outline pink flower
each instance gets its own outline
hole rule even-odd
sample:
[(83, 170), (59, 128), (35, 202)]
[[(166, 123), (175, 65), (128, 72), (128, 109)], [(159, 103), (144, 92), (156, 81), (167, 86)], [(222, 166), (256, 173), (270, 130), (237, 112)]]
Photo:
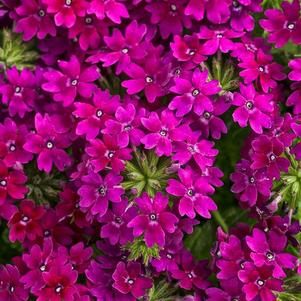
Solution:
[(244, 57), (239, 65), (239, 67), (246, 69), (240, 72), (240, 76), (244, 78), (244, 81), (247, 85), (256, 80), (259, 80), (261, 87), (266, 94), (270, 88), (274, 88), (278, 85), (276, 81), (283, 80), (287, 77), (282, 71), (283, 69), (281, 65), (272, 61), (272, 56), (265, 54), (260, 48), (256, 55)]
[(144, 66), (142, 67), (134, 63), (130, 64), (124, 72), (132, 79), (123, 81), (122, 84), (123, 87), (127, 88), (127, 94), (131, 95), (135, 94), (144, 90), (144, 92), (148, 102), (153, 103), (159, 97), (164, 95), (164, 86), (167, 84), (168, 66), (164, 66), (159, 58), (151, 57), (146, 59)]
[(26, 125), (22, 124), (18, 126), (11, 118), (6, 118), (2, 124), (0, 124), (0, 158), (2, 158), (6, 166), (11, 167), (15, 165), (19, 166), (21, 162), (22, 164), (30, 162), (32, 158), (32, 154), (24, 150), (23, 147), (26, 141), (26, 136), (28, 135), (28, 131)]
[(194, 132), (189, 136), (185, 142), (179, 142), (175, 144), (175, 153), (172, 158), (176, 161), (183, 165), (189, 162), (193, 158), (201, 170), (205, 170), (207, 166), (212, 166), (214, 162), (215, 158), (219, 150), (213, 149), (214, 143), (207, 140), (203, 140), (199, 139), (200, 133)]
[(36, 84), (36, 79), (34, 75), (30, 70), (25, 68), (20, 72), (18, 71), (16, 67), (7, 70), (6, 73), (8, 83), (4, 83), (4, 84), (0, 86), (0, 94), (2, 94), (2, 103), (9, 105), (9, 112), (12, 117), (18, 114), (22, 119), (27, 112), (31, 112), (34, 106), (34, 102), (37, 97), (37, 94), (35, 90)]
[(62, 133), (59, 129), (55, 127), (51, 118), (47, 113), (44, 117), (41, 114), (37, 113), (35, 117), (35, 128), (37, 132), (27, 135), (27, 141), (24, 145), (24, 149), (29, 152), (36, 154), (38, 154), (37, 162), (39, 170), (45, 170), (48, 174), (51, 171), (53, 164), (61, 171), (71, 164), (71, 160), (68, 155), (63, 149), (69, 147), (70, 143), (68, 135), (66, 133)]
[(177, 35), (182, 32), (183, 27), (187, 28), (191, 28), (191, 23), (190, 18), (184, 15), (184, 6), (182, 0), (166, 0), (168, 1), (153, 2), (145, 6), (145, 10), (151, 14), (151, 20), (150, 20), (152, 24), (158, 24), (161, 35), (163, 39), (167, 39), (171, 34)]
[(100, 130), (104, 128), (104, 125), (107, 120), (112, 119), (115, 112), (120, 103), (120, 97), (117, 95), (111, 96), (108, 90), (103, 91), (98, 88), (94, 93), (92, 100), (93, 104), (91, 104), (80, 102), (75, 102), (74, 105), (76, 109), (73, 113), (73, 115), (81, 119), (78, 123), (76, 129), (76, 135), (85, 135), (88, 140), (94, 139), (98, 134)]
[(61, 265), (55, 264), (51, 266), (49, 271), (43, 273), (43, 278), (45, 285), (41, 290), (36, 293), (37, 297), (37, 301), (60, 300), (75, 300), (74, 298), (79, 294), (76, 283), (78, 276), (78, 272), (72, 268), (72, 264)]
[(102, 130), (102, 133), (114, 136), (117, 136), (117, 143), (121, 148), (126, 147), (131, 143), (136, 146), (141, 143), (141, 139), (144, 135), (144, 132), (138, 128), (141, 123), (140, 119), (144, 114), (144, 110), (141, 110), (137, 113), (134, 105), (130, 103), (124, 107), (120, 106), (117, 109), (115, 115), (116, 120), (110, 119), (104, 123), (106, 127)]
[(207, 55), (211, 55), (216, 53), (219, 49), (222, 53), (227, 53), (235, 47), (233, 41), (232, 43), (232, 39), (240, 37), (245, 33), (241, 32), (236, 32), (232, 30), (225, 27), (216, 27), (218, 28), (212, 30), (205, 26), (201, 26), (200, 31), (198, 34), (199, 39), (201, 39), (208, 40), (202, 45), (203, 53)]
[(7, 265), (1, 265), (0, 268), (0, 300), (7, 301), (24, 301), (28, 300), (29, 294), (28, 290), (24, 288), (23, 284), (20, 281), (20, 273), (17, 267), (9, 264)]
[(55, 24), (58, 26), (65, 26), (68, 28), (70, 28), (75, 24), (77, 16), (83, 17), (85, 15), (85, 11), (87, 7), (87, 2), (84, 0), (42, 0), (43, 2), (47, 7), (47, 12), (52, 14), (56, 14), (54, 16)]
[(251, 127), (256, 133), (260, 134), (263, 132), (262, 128), (271, 128), (272, 124), (271, 116), (270, 116), (274, 109), (272, 102), (273, 96), (272, 94), (260, 94), (256, 92), (254, 87), (252, 84), (245, 86), (240, 83), (240, 93), (236, 92), (234, 94), (233, 100), (232, 102), (234, 105), (239, 107), (233, 113), (233, 120), (239, 123), (240, 127), (246, 127), (248, 120)]
[(271, 43), (275, 43), (275, 46), (278, 48), (283, 46), (291, 39), (293, 43), (297, 44), (301, 44), (301, 21), (299, 12), (300, 10), (300, 3), (298, 0), (294, 0), (291, 4), (289, 1), (284, 1), (281, 3), (282, 11), (278, 9), (267, 9), (265, 12), (265, 16), (269, 19), (263, 19), (259, 21), (261, 26), (267, 31), (269, 32), (268, 41)]
[(183, 251), (181, 258), (181, 263), (180, 267), (172, 271), (172, 278), (179, 280), (179, 286), (184, 289), (191, 290), (192, 288), (203, 289), (207, 288), (211, 284), (207, 279), (206, 281), (206, 277), (209, 273), (206, 267), (208, 263), (204, 260), (197, 263), (194, 260), (193, 256), (187, 251)]
[(48, 34), (52, 36), (56, 36), (56, 29), (53, 21), (51, 17), (47, 13), (45, 4), (42, 4), (43, 0), (24, 0), (21, 5), (16, 8), (16, 13), (21, 17), (16, 23), (15, 31), (19, 33), (23, 33), (23, 39), (26, 41), (30, 40), (36, 35), (40, 39), (44, 39)]
[(105, 36), (104, 40), (109, 50), (103, 54), (100, 61), (104, 62), (103, 66), (107, 67), (117, 63), (116, 72), (117, 76), (118, 75), (126, 70), (131, 62), (134, 61), (143, 59), (146, 55), (146, 46), (141, 44), (142, 40), (146, 34), (148, 28), (144, 24), (138, 25), (137, 20), (133, 21), (126, 27), (124, 37), (119, 29), (113, 29), (112, 37)]
[(8, 225), (10, 230), (9, 235), (9, 239), (13, 242), (17, 241), (23, 242), (27, 238), (32, 241), (39, 237), (43, 235), (41, 221), (42, 218), (45, 214), (46, 210), (41, 206), (36, 206), (32, 200), (24, 200), (20, 203), (19, 210), (10, 218)]
[(142, 118), (141, 121), (143, 125), (150, 133), (145, 135), (141, 140), (141, 141), (145, 146), (146, 149), (151, 149), (156, 148), (156, 154), (159, 156), (165, 155), (167, 156), (171, 155), (172, 151), (172, 141), (182, 141), (186, 138), (189, 133), (189, 127), (186, 125), (180, 125), (180, 120), (175, 117), (171, 111), (167, 110), (161, 112), (161, 120), (156, 112), (151, 112), (148, 118)]
[(104, 216), (98, 218), (99, 222), (105, 224), (101, 227), (100, 238), (106, 238), (109, 240), (110, 244), (114, 245), (118, 243), (118, 241), (121, 245), (125, 245), (128, 241), (129, 242), (133, 240), (133, 236), (132, 231), (128, 229), (127, 225), (137, 214), (137, 208), (133, 206), (129, 208), (127, 208), (129, 204), (128, 199), (124, 198), (121, 202), (112, 204), (112, 210), (108, 210)]
[(152, 288), (152, 280), (142, 275), (141, 267), (140, 263), (136, 262), (129, 262), (126, 266), (124, 262), (119, 262), (112, 276), (114, 282), (113, 287), (119, 291), (124, 294), (131, 294), (137, 299), (145, 295), (146, 289)]
[(100, 217), (106, 214), (109, 205), (109, 201), (116, 203), (121, 202), (121, 196), (124, 192), (124, 189), (119, 185), (122, 179), (122, 177), (109, 172), (103, 179), (99, 174), (90, 171), (89, 174), (82, 177), (83, 185), (79, 188), (78, 192), (80, 199), (79, 205), (82, 209), (84, 211), (90, 210), (92, 215), (99, 215)]
[(95, 14), (98, 19), (104, 19), (106, 16), (115, 23), (120, 24), (121, 22), (121, 18), (128, 18), (129, 16), (126, 6), (124, 4), (120, 3), (120, 0), (109, 0), (105, 1), (101, 0), (92, 0), (88, 7), (87, 12), (90, 14)]
[(204, 55), (203, 48), (199, 41), (199, 40), (196, 34), (191, 36), (187, 35), (186, 34), (183, 38), (177, 35), (174, 38), (174, 43), (171, 43), (170, 46), (173, 51), (173, 56), (179, 60), (179, 61), (183, 61), (186, 62), (191, 61), (196, 64), (198, 64), (204, 61), (205, 61), (206, 57)]
[(178, 221), (178, 218), (167, 209), (168, 205), (168, 198), (162, 195), (159, 191), (154, 197), (155, 198), (150, 198), (148, 194), (143, 193), (141, 197), (135, 199), (135, 203), (139, 206), (140, 213), (129, 222), (127, 226), (130, 228), (133, 228), (133, 233), (134, 237), (138, 237), (144, 233), (144, 239), (148, 247), (151, 247), (156, 244), (161, 247), (165, 246), (165, 241), (166, 233), (171, 233), (175, 232), (175, 225)]
[(179, 78), (174, 78), (175, 85), (170, 88), (170, 91), (180, 95), (173, 98), (168, 107), (171, 110), (176, 110), (176, 116), (181, 117), (187, 114), (192, 110), (198, 115), (204, 114), (204, 111), (213, 111), (213, 106), (211, 96), (217, 94), (221, 89), (221, 88), (217, 80), (208, 81), (208, 70), (201, 72), (197, 67), (189, 79)]
[[(83, 67), (80, 62), (76, 55), (72, 55), (70, 61), (59, 61), (58, 64), (61, 71), (56, 70), (52, 70), (44, 73), (44, 78), (48, 81), (41, 86), (44, 90), (53, 94), (53, 98), (55, 101), (62, 102), (64, 106), (68, 106), (72, 104), (75, 98), (78, 94), (83, 97), (87, 98), (91, 96), (96, 87), (92, 82), (98, 79), (100, 76), (98, 69), (95, 65), (88, 67)], [(72, 0), (65, 0), (70, 1)]]
[(181, 197), (179, 204), (179, 212), (181, 216), (187, 215), (190, 218), (195, 218), (196, 214), (195, 211), (202, 216), (206, 218), (211, 218), (210, 210), (211, 211), (217, 210), (217, 206), (211, 198), (206, 195), (214, 193), (214, 189), (205, 177), (196, 177), (196, 174), (189, 168), (185, 169), (179, 169), (178, 173), (180, 181), (172, 179), (168, 180), (168, 186), (165, 190), (170, 194), (176, 196)]
[(86, 153), (92, 158), (91, 163), (95, 171), (97, 172), (102, 170), (109, 166), (110, 166), (114, 172), (118, 173), (124, 169), (125, 165), (125, 161), (131, 159), (131, 154), (132, 150), (129, 148), (120, 148), (118, 145), (116, 136), (104, 135), (102, 140), (98, 139), (91, 140), (89, 145), (86, 149)]
[(23, 199), (25, 195), (28, 191), (28, 189), (25, 185), (27, 178), (23, 172), (19, 170), (10, 170), (6, 167), (5, 163), (1, 160), (0, 161), (0, 205), (2, 205), (7, 200), (8, 196), (12, 198), (13, 199)]

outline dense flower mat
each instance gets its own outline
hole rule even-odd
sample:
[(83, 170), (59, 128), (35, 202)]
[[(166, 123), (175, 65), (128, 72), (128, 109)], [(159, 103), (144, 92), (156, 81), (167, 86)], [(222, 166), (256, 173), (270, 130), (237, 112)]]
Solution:
[(255, 0), (0, 0), (0, 222), (0, 301), (136, 301), (296, 301), (301, 300), (300, 229), (301, 178), (301, 22), (299, 1)]

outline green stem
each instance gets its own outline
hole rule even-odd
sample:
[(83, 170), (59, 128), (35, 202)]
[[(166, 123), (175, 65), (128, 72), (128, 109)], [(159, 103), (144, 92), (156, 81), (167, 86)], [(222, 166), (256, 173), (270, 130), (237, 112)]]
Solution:
[(216, 221), (222, 228), (227, 234), (228, 231), (229, 230), (227, 225), (223, 218), (219, 212), (220, 211), (212, 211), (211, 213), (213, 217)]

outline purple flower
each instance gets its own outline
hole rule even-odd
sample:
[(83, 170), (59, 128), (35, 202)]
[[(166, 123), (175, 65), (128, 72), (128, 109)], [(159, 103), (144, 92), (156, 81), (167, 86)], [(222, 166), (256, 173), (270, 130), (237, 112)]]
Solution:
[(263, 265), (262, 267), (256, 267), (253, 263), (247, 262), (244, 265), (244, 270), (239, 271), (239, 278), (244, 284), (242, 289), (246, 296), (246, 300), (249, 301), (253, 300), (257, 297), (264, 301), (275, 301), (276, 297), (273, 292), (278, 292), (282, 291), (282, 281), (277, 279), (272, 278), (273, 268), (270, 266)]
[(9, 106), (9, 114), (13, 117), (18, 114), (22, 119), (27, 112), (31, 112), (34, 106), (34, 102), (37, 97), (37, 94), (35, 90), (36, 84), (36, 80), (34, 74), (30, 70), (25, 68), (19, 73), (16, 67), (7, 70), (6, 75), (8, 83), (4, 83), (4, 84), (0, 86), (0, 94), (2, 94), (2, 103)]
[(51, 266), (49, 271), (43, 273), (43, 279), (45, 282), (45, 286), (35, 294), (38, 296), (37, 301), (60, 300), (60, 299), (67, 300), (74, 300), (75, 296), (78, 295), (78, 290), (76, 286), (76, 282), (78, 277), (78, 271), (74, 270), (71, 264), (61, 265), (55, 264)]
[(143, 24), (139, 26), (136, 20), (132, 22), (126, 27), (124, 37), (119, 29), (114, 29), (111, 37), (105, 36), (104, 40), (108, 48), (108, 52), (103, 54), (101, 59), (104, 63), (103, 66), (107, 67), (117, 63), (116, 74), (118, 75), (123, 72), (127, 69), (129, 64), (133, 61), (140, 60), (145, 57), (146, 53), (146, 47), (141, 44), (142, 40), (145, 35), (147, 31), (147, 27)]
[(231, 11), (231, 13), (232, 11), (230, 24), (233, 29), (237, 31), (243, 31), (244, 29), (247, 31), (252, 31), (254, 28), (254, 19), (252, 15), (251, 16), (251, 12), (257, 12), (257, 13), (262, 11), (262, 7), (260, 5), (262, 1), (263, 0), (255, 0), (251, 1), (247, 0), (238, 0), (232, 2)]
[(259, 197), (259, 195), (263, 195), (265, 197), (269, 197), (271, 193), (272, 184), (272, 180), (268, 177), (264, 171), (253, 170), (250, 166), (252, 164), (248, 160), (242, 159), (236, 166), (236, 172), (231, 174), (230, 178), (234, 183), (231, 189), (232, 192), (239, 194), (239, 198), (243, 203), (247, 201), (247, 205), (251, 207), (255, 205)]
[(178, 268), (178, 264), (180, 264), (181, 253), (183, 249), (183, 242), (182, 244), (183, 235), (181, 231), (177, 231), (177, 232), (170, 234), (172, 235), (167, 235), (166, 239), (166, 243), (163, 250), (161, 250), (158, 258), (154, 258), (151, 262), (152, 266), (156, 268), (157, 272), (169, 271), (170, 272)]
[(241, 71), (239, 75), (243, 78), (245, 83), (248, 84), (258, 79), (263, 90), (266, 94), (270, 88), (274, 88), (278, 85), (276, 81), (283, 80), (287, 77), (282, 71), (283, 69), (281, 65), (272, 61), (272, 56), (265, 54), (260, 48), (256, 55), (244, 57), (238, 66), (246, 70)]
[(87, 15), (88, 16), (78, 18), (74, 26), (69, 29), (69, 33), (68, 37), (71, 39), (76, 39), (78, 36), (78, 42), (81, 49), (85, 51), (89, 49), (89, 48), (93, 49), (97, 49), (99, 47), (102, 40), (102, 36), (107, 35), (108, 31), (107, 24), (103, 21), (98, 20), (95, 16)]
[(245, 86), (242, 84), (240, 84), (240, 93), (235, 92), (233, 99), (233, 104), (239, 107), (233, 113), (233, 120), (239, 123), (240, 127), (246, 127), (248, 120), (251, 127), (256, 133), (260, 134), (263, 132), (261, 128), (271, 128), (272, 122), (270, 115), (274, 108), (271, 102), (273, 97), (272, 94), (258, 94), (252, 84)]
[(174, 161), (178, 161), (182, 165), (186, 164), (193, 158), (201, 170), (204, 171), (207, 166), (212, 166), (219, 150), (213, 149), (214, 143), (210, 141), (202, 139), (199, 139), (200, 134), (197, 132), (192, 132), (187, 138), (186, 142), (181, 142), (175, 143), (175, 150), (174, 148), (175, 153), (172, 157)]
[(0, 300), (15, 301), (24, 301), (28, 300), (29, 294), (28, 290), (24, 288), (24, 286), (20, 281), (20, 273), (17, 267), (9, 264), (7, 265), (1, 265), (0, 268)]
[(213, 102), (213, 109), (211, 112), (205, 111), (196, 121), (193, 117), (192, 121), (191, 128), (201, 132), (201, 137), (207, 139), (210, 135), (215, 139), (220, 139), (222, 133), (227, 133), (227, 128), (224, 121), (219, 116), (223, 115), (231, 106), (232, 98), (233, 98), (232, 93), (226, 93)]
[(288, 75), (288, 78), (293, 81), (298, 81), (291, 85), (291, 89), (294, 90), (290, 95), (287, 100), (286, 105), (289, 106), (294, 106), (293, 110), (294, 114), (300, 114), (301, 112), (301, 101), (300, 103), (301, 95), (301, 83), (300, 85), (301, 77), (301, 59), (294, 59), (289, 62), (288, 65), (292, 70)]
[(20, 170), (10, 170), (6, 167), (5, 163), (1, 160), (0, 161), (0, 205), (4, 204), (8, 197), (9, 197), (16, 200), (23, 199), (25, 195), (28, 191), (28, 189), (25, 185), (27, 178), (24, 173)]
[(176, 35), (180, 34), (183, 29), (183, 24), (187, 28), (191, 28), (191, 23), (190, 18), (184, 15), (184, 9), (182, 0), (166, 0), (168, 1), (153, 2), (145, 6), (145, 10), (151, 14), (151, 18), (150, 20), (152, 24), (158, 24), (159, 29), (161, 35), (163, 39), (167, 39), (171, 34)]
[(135, 106), (131, 103), (130, 103), (124, 107), (120, 105), (116, 110), (115, 116), (116, 120), (110, 119), (105, 122), (105, 129), (102, 130), (102, 133), (118, 137), (117, 138), (117, 143), (121, 148), (126, 147), (131, 143), (136, 146), (140, 144), (142, 139), (144, 135), (144, 132), (138, 128), (141, 124), (141, 117), (144, 116), (144, 110), (139, 110), (137, 113)]
[(124, 262), (118, 262), (116, 269), (113, 274), (112, 277), (114, 281), (113, 287), (119, 291), (124, 294), (131, 294), (137, 299), (145, 295), (146, 290), (152, 287), (152, 280), (146, 277), (141, 274), (141, 267), (140, 263), (134, 262), (129, 262), (126, 266)]
[(187, 62), (191, 61), (196, 64), (203, 62), (206, 58), (203, 53), (203, 49), (196, 34), (191, 36), (187, 35), (186, 34), (183, 38), (177, 35), (174, 38), (174, 43), (171, 43), (170, 46), (173, 52), (173, 56), (179, 60), (180, 61)]
[(164, 95), (164, 86), (167, 82), (168, 66), (164, 66), (159, 58), (151, 57), (146, 59), (144, 66), (142, 67), (134, 63), (132, 63), (126, 68), (125, 73), (132, 79), (123, 81), (122, 84), (123, 87), (127, 88), (127, 94), (131, 95), (135, 94), (144, 90), (145, 95), (148, 102), (153, 103), (159, 97)]
[(52, 263), (53, 259), (53, 245), (51, 239), (45, 239), (42, 248), (38, 245), (34, 245), (30, 248), (29, 253), (23, 254), (22, 258), (27, 267), (28, 267), (29, 271), (22, 276), (20, 280), (24, 284), (25, 288), (29, 288), (33, 293), (37, 293), (45, 284), (42, 275), (45, 271), (48, 271)]
[(192, 109), (198, 115), (204, 114), (204, 111), (212, 111), (213, 109), (212, 99), (210, 97), (220, 92), (221, 88), (217, 80), (208, 81), (208, 70), (201, 72), (197, 67), (189, 79), (179, 78), (174, 78), (175, 86), (170, 87), (170, 91), (180, 95), (173, 98), (168, 107), (171, 110), (176, 110), (176, 116), (181, 117), (189, 113)]
[(36, 206), (34, 202), (30, 200), (23, 200), (19, 206), (19, 211), (15, 212), (9, 221), (8, 226), (10, 230), (9, 235), (9, 239), (13, 242), (17, 241), (23, 242), (26, 237), (31, 241), (35, 240), (37, 237), (41, 237), (43, 233), (42, 232), (41, 218), (45, 215), (46, 210), (41, 206)]
[(118, 173), (123, 170), (124, 170), (125, 164), (124, 162), (131, 159), (131, 154), (132, 150), (129, 148), (120, 148), (118, 145), (117, 138), (116, 136), (104, 135), (102, 140), (98, 139), (91, 140), (89, 145), (86, 149), (86, 153), (92, 158), (91, 163), (95, 171), (97, 172), (102, 170), (109, 166), (111, 167), (114, 172)]
[(136, 238), (144, 233), (144, 239), (148, 247), (151, 247), (155, 244), (162, 247), (165, 245), (165, 239), (166, 233), (171, 233), (175, 232), (175, 225), (178, 221), (178, 218), (173, 214), (167, 210), (168, 204), (168, 198), (162, 195), (159, 191), (154, 197), (155, 198), (151, 198), (144, 192), (141, 197), (135, 199), (135, 203), (139, 206), (140, 214), (130, 221), (127, 226), (130, 228), (133, 228), (133, 234)]
[(152, 133), (146, 134), (140, 141), (144, 144), (146, 149), (151, 149), (156, 148), (155, 152), (159, 156), (165, 155), (167, 156), (171, 155), (172, 149), (172, 141), (183, 141), (187, 136), (190, 131), (188, 125), (180, 125), (180, 120), (175, 117), (172, 112), (168, 110), (161, 111), (161, 120), (156, 112), (151, 112), (148, 118), (141, 118), (141, 122), (146, 129)]
[(56, 26), (64, 26), (68, 28), (70, 28), (75, 24), (77, 16), (83, 17), (85, 15), (85, 11), (87, 7), (87, 2), (84, 0), (43, 0), (43, 2), (47, 7), (47, 12), (53, 14), (54, 14), (54, 18)]
[(255, 170), (260, 169), (267, 169), (268, 176), (272, 179), (274, 178), (279, 179), (280, 177), (280, 171), (285, 171), (287, 172), (290, 165), (289, 160), (280, 156), (284, 151), (284, 147), (282, 143), (277, 139), (272, 138), (265, 135), (261, 135), (256, 139), (252, 142), (252, 147), (254, 151), (252, 158), (253, 162), (250, 167)]
[(116, 110), (120, 103), (120, 97), (117, 95), (111, 96), (108, 90), (103, 91), (98, 88), (94, 93), (92, 101), (94, 104), (90, 104), (81, 102), (75, 102), (74, 105), (76, 109), (73, 113), (73, 115), (83, 120), (79, 121), (76, 127), (76, 135), (86, 135), (87, 140), (94, 139), (98, 134), (100, 130), (104, 128), (105, 121), (113, 117)]
[(27, 163), (32, 160), (32, 154), (24, 150), (23, 146), (25, 143), (28, 132), (26, 125), (22, 124), (18, 126), (11, 118), (6, 118), (2, 124), (0, 124), (0, 157), (3, 161), (7, 167), (13, 167), (11, 166)]
[(202, 46), (203, 50), (203, 54), (210, 55), (214, 54), (219, 50), (223, 53), (227, 53), (235, 47), (233, 41), (232, 43), (232, 39), (240, 37), (243, 35), (243, 32), (236, 32), (232, 30), (225, 27), (218, 27), (215, 29), (210, 29), (206, 26), (201, 26), (200, 31), (198, 34), (199, 39), (206, 40), (207, 40)]
[(91, 171), (90, 170), (89, 174), (82, 177), (83, 185), (79, 188), (78, 192), (80, 199), (79, 206), (84, 210), (89, 209), (92, 215), (97, 215), (101, 217), (106, 214), (109, 205), (109, 201), (116, 203), (121, 202), (121, 196), (124, 192), (120, 185), (119, 185), (122, 179), (122, 177), (113, 173), (109, 173), (103, 178), (98, 174)]
[(265, 16), (269, 19), (263, 19), (259, 21), (261, 26), (267, 31), (269, 32), (268, 41), (271, 43), (275, 43), (275, 47), (279, 48), (283, 46), (291, 39), (293, 43), (297, 44), (301, 44), (301, 21), (299, 12), (300, 10), (300, 3), (298, 0), (294, 0), (292, 3), (285, 1), (281, 2), (282, 11), (277, 9), (267, 9), (265, 12)]
[(55, 101), (62, 102), (64, 106), (68, 106), (72, 104), (75, 98), (78, 94), (83, 97), (87, 98), (91, 96), (96, 87), (92, 82), (98, 79), (100, 76), (98, 69), (95, 65), (88, 67), (83, 67), (80, 62), (76, 55), (72, 55), (70, 61), (58, 61), (58, 65), (61, 71), (56, 70), (52, 70), (44, 73), (44, 78), (48, 81), (42, 85), (43, 89), (48, 92), (53, 93), (53, 98)]
[(133, 238), (132, 231), (128, 229), (127, 225), (137, 214), (137, 208), (133, 206), (129, 208), (127, 208), (129, 204), (128, 199), (124, 198), (121, 202), (112, 204), (112, 210), (108, 210), (104, 216), (98, 218), (99, 222), (105, 224), (101, 227), (100, 236), (102, 238), (107, 238), (110, 242), (110, 244), (114, 245), (118, 243), (124, 245), (128, 242), (132, 241)]
[(53, 21), (51, 17), (47, 14), (45, 5), (42, 0), (24, 0), (21, 5), (16, 8), (16, 12), (20, 18), (16, 23), (15, 31), (19, 33), (23, 33), (23, 39), (26, 41), (31, 40), (35, 35), (40, 39), (44, 39), (48, 34), (52, 36), (56, 36), (56, 29)]
[(115, 23), (120, 24), (121, 22), (121, 18), (128, 18), (129, 16), (126, 6), (124, 4), (120, 3), (120, 0), (110, 0), (106, 1), (100, 0), (92, 0), (89, 4), (87, 11), (90, 14), (95, 14), (97, 18), (101, 20), (107, 17)]
[(244, 269), (245, 255), (245, 251), (241, 242), (239, 238), (234, 235), (230, 235), (227, 241), (220, 242), (219, 249), (220, 255), (216, 262), (216, 266), (220, 269), (216, 276), (221, 281), (222, 285), (231, 281), (234, 282), (238, 281), (236, 280), (239, 270)]
[(205, 11), (207, 16), (207, 17), (210, 22), (217, 24), (225, 23), (229, 17), (230, 15), (230, 6), (232, 2), (231, 0), (209, 0), (211, 1), (203, 0), (190, 0), (187, 5), (185, 9), (185, 14), (187, 15), (191, 15), (198, 21), (202, 20), (204, 17)]
[(171, 194), (176, 196), (181, 197), (179, 204), (179, 212), (181, 216), (187, 215), (190, 218), (195, 218), (196, 214), (195, 211), (202, 216), (206, 218), (210, 218), (211, 216), (210, 211), (217, 210), (217, 206), (211, 198), (206, 195), (214, 193), (214, 188), (209, 184), (208, 180), (204, 177), (196, 177), (196, 174), (189, 168), (185, 169), (179, 169), (178, 173), (180, 181), (172, 179), (168, 180), (167, 192)]
[(210, 282), (206, 279), (209, 275), (207, 268), (206, 269), (207, 264), (206, 260), (196, 263), (192, 255), (187, 251), (183, 251), (181, 258), (181, 263), (180, 267), (172, 271), (172, 278), (179, 280), (179, 286), (187, 290), (191, 290), (192, 288), (203, 289), (207, 288), (209, 286)]
[(61, 171), (71, 164), (71, 160), (67, 153), (63, 150), (70, 146), (69, 138), (67, 133), (62, 133), (60, 129), (55, 126), (51, 117), (46, 113), (44, 117), (40, 114), (38, 112), (35, 116), (35, 125), (36, 133), (32, 133), (28, 134), (27, 138), (27, 142), (23, 146), (25, 150), (31, 153), (38, 154), (37, 162), (39, 170), (45, 170), (48, 174), (51, 171), (53, 164)]
[(287, 237), (282, 233), (280, 231), (272, 230), (266, 233), (256, 228), (253, 231), (252, 236), (247, 236), (246, 241), (249, 247), (252, 251), (250, 255), (256, 266), (262, 267), (264, 265), (269, 265), (273, 266), (273, 277), (278, 278), (284, 278), (286, 274), (283, 269), (285, 268), (291, 270), (295, 268), (297, 259), (296, 257), (288, 253), (285, 253), (284, 250), (287, 245)]

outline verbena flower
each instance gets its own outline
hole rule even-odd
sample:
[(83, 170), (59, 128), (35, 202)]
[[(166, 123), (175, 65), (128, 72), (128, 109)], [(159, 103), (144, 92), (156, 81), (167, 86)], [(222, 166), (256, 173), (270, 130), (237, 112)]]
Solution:
[(63, 102), (63, 106), (69, 106), (74, 102), (75, 98), (78, 94), (83, 97), (90, 97), (95, 89), (97, 87), (92, 83), (100, 77), (97, 66), (83, 67), (81, 63), (78, 58), (74, 55), (70, 57), (70, 61), (59, 61), (58, 64), (60, 71), (54, 69), (44, 73), (44, 78), (48, 81), (41, 86), (46, 91), (54, 94), (53, 97), (54, 101)]
[(133, 228), (133, 235), (137, 237), (144, 234), (144, 239), (148, 247), (152, 247), (155, 243), (159, 246), (164, 246), (166, 233), (173, 233), (175, 230), (175, 225), (178, 221), (178, 219), (175, 215), (168, 211), (168, 198), (164, 196), (160, 193), (157, 193), (154, 198), (150, 198), (145, 192), (140, 198), (136, 198), (135, 202), (138, 206), (140, 211), (137, 216), (132, 219), (127, 225), (129, 228)]

